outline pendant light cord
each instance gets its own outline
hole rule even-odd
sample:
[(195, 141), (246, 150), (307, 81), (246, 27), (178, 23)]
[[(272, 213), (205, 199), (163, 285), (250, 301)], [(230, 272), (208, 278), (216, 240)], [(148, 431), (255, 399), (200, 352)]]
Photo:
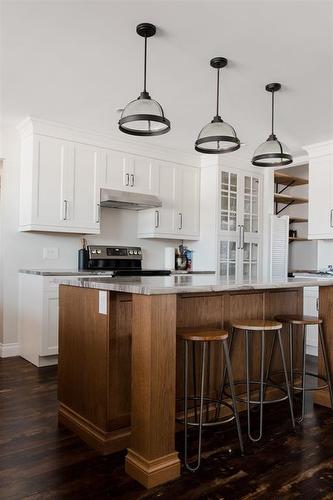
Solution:
[(272, 95), (272, 115), (271, 120), (272, 118), (272, 125), (271, 123), (272, 129), (272, 136), (274, 136), (274, 96), (275, 92), (273, 90)]
[(219, 96), (220, 78), (220, 70), (218, 67), (217, 74), (217, 93), (216, 110), (216, 116), (219, 116)]
[(146, 92), (146, 77), (147, 59), (147, 36), (145, 36), (145, 41), (144, 58), (144, 92)]

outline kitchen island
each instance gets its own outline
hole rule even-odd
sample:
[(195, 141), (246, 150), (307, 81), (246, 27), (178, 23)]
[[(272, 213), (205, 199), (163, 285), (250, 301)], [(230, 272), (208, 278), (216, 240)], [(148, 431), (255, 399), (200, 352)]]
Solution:
[[(280, 282), (227, 282), (211, 275), (181, 276), (162, 277), (94, 278), (87, 279), (69, 278), (62, 281), (60, 288), (59, 389), (59, 422), (67, 426), (103, 454), (127, 448), (126, 471), (146, 487), (152, 487), (177, 477), (180, 473), (180, 462), (175, 447), (176, 396), (182, 396), (183, 366), (182, 344), (176, 344), (176, 327), (215, 327), (229, 329), (233, 320), (240, 319), (270, 319), (279, 314), (303, 314), (303, 287), (320, 286), (320, 315), (323, 319), (330, 362), (333, 366), (333, 341), (330, 333), (333, 327), (333, 279), (292, 279)], [(221, 381), (222, 367), (219, 348), (214, 348), (210, 354), (209, 394), (216, 395)], [(243, 339), (239, 337), (234, 347), (232, 359), (235, 380), (244, 379), (244, 354)], [(299, 367), (301, 343), (300, 335), (295, 335), (296, 367)], [(321, 390), (315, 401), (330, 407), (328, 394)], [(252, 354), (255, 364), (259, 351), (255, 337)], [(273, 362), (273, 369), (280, 370), (280, 360), (277, 355)], [(323, 369), (320, 352), (319, 373)]]

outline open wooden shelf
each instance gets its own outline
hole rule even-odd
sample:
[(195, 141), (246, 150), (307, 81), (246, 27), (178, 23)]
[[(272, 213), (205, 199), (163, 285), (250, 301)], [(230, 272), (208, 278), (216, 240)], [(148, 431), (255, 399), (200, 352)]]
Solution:
[(274, 196), (274, 201), (275, 203), (290, 204), (304, 204), (308, 203), (308, 199), (307, 198), (297, 197), (289, 195), (275, 193)]
[(308, 184), (308, 179), (293, 176), (283, 173), (275, 172), (274, 175), (274, 180), (275, 184), (279, 184), (287, 186), (295, 186), (304, 185)]
[(296, 241), (310, 241), (306, 238), (300, 237), (289, 237), (289, 242)]
[(307, 218), (295, 217), (290, 217), (289, 222), (290, 224), (299, 223), (307, 223), (308, 221), (308, 219)]

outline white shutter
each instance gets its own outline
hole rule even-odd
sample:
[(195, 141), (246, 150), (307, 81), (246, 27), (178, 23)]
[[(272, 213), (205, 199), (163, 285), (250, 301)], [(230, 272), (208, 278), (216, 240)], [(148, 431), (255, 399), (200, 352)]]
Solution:
[(271, 240), (270, 259), (270, 279), (275, 281), (287, 279), (288, 274), (288, 255), (289, 233), (289, 216), (281, 216), (271, 215), (271, 235), (270, 242)]

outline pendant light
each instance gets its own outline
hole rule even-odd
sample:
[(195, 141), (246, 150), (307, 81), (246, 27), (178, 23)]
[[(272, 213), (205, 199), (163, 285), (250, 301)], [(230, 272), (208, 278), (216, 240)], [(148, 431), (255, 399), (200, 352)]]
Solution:
[(154, 36), (156, 32), (156, 27), (149, 23), (142, 23), (137, 26), (136, 31), (139, 36), (144, 37), (144, 73), (143, 90), (138, 98), (130, 102), (123, 110), (119, 123), (119, 129), (123, 132), (127, 134), (139, 136), (155, 136), (167, 133), (170, 129), (170, 122), (164, 115), (163, 109), (159, 103), (151, 98), (146, 88), (147, 49), (147, 38)]
[(240, 147), (240, 143), (235, 130), (231, 125), (223, 121), (219, 113), (219, 98), (220, 76), (220, 69), (226, 66), (228, 62), (226, 58), (222, 57), (215, 57), (210, 62), (211, 67), (217, 70), (217, 86), (216, 109), (216, 114), (211, 122), (204, 127), (200, 132), (198, 138), (195, 143), (195, 150), (201, 153), (212, 154), (219, 154), (226, 153), (238, 150)]
[(274, 94), (281, 89), (281, 83), (271, 83), (266, 85), (265, 89), (272, 94), (272, 114), (271, 118), (272, 122), (272, 128), (271, 133), (267, 140), (256, 149), (251, 163), (255, 166), (264, 167), (270, 167), (285, 166), (292, 163), (293, 159), (286, 146), (278, 140), (274, 132)]

